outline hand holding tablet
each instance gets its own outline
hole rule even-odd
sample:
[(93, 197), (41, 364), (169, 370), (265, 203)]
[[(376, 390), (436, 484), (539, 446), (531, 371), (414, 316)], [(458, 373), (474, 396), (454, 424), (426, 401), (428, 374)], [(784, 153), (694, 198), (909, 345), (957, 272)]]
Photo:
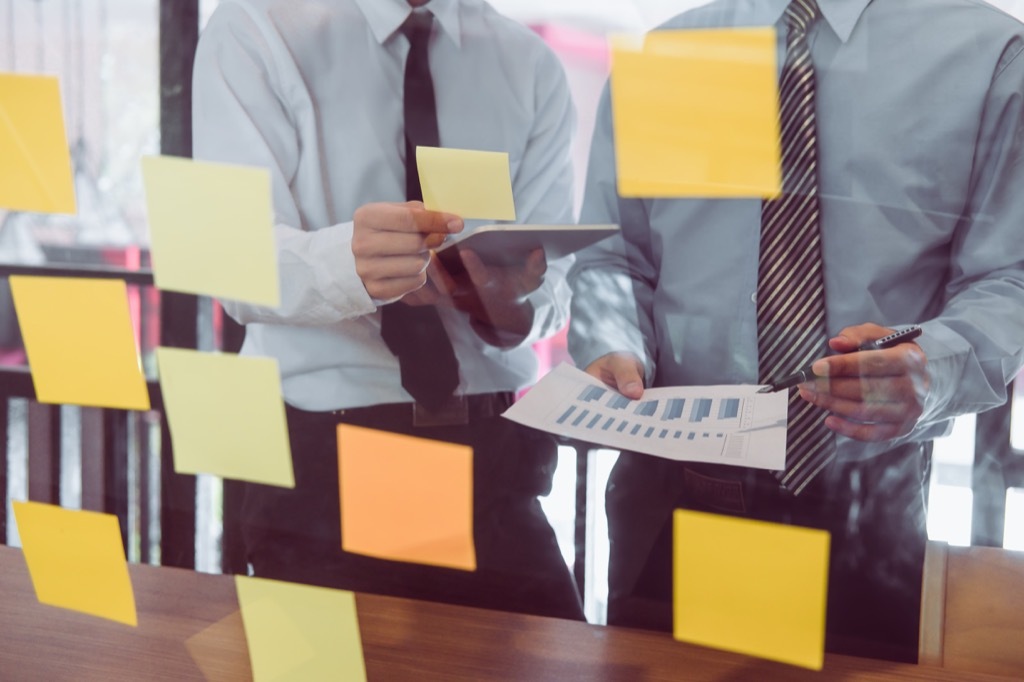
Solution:
[(620, 227), (616, 225), (544, 225), (493, 224), (483, 226), (471, 232), (464, 233), (448, 240), (435, 252), (438, 258), (448, 271), (455, 276), (464, 270), (459, 253), (463, 249), (475, 252), (486, 265), (510, 267), (524, 265), (530, 253), (541, 247), (548, 262), (563, 257), (616, 233)]

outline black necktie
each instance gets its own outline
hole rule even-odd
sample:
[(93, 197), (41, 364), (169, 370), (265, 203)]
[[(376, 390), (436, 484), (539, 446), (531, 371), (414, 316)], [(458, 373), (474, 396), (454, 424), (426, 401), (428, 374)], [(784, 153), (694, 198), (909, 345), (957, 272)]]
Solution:
[[(459, 382), (458, 362), (437, 310), (434, 306), (411, 306), (398, 302), (382, 307), (381, 334), (386, 344), (399, 360), (402, 385), (418, 403), (430, 409), (438, 409), (452, 396)], [(410, 42), (404, 77), (404, 107), (406, 192), (408, 200), (422, 200), (415, 151), (417, 146), (440, 146), (433, 83), (429, 68), (428, 49), (433, 17), (430, 13), (412, 13), (400, 29)]]
[[(783, 181), (782, 196), (763, 203), (758, 291), (759, 371), (762, 382), (793, 372), (827, 353), (827, 346), (818, 182), (818, 157), (815, 110), (815, 74), (806, 34), (820, 13), (815, 0), (792, 0), (786, 11), (787, 32), (787, 55), (780, 79), (780, 112)], [(824, 423), (825, 414), (791, 390), (789, 397), (786, 468), (776, 474), (782, 484), (796, 495), (835, 457), (834, 437)]]

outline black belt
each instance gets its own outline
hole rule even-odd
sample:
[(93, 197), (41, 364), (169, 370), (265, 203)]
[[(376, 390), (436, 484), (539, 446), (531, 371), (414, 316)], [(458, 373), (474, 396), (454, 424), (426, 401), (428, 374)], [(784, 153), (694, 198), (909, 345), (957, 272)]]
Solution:
[[(682, 468), (682, 486), (692, 501), (701, 506), (724, 512), (743, 514), (749, 511), (752, 500), (751, 495), (756, 493), (776, 495), (788, 501), (793, 498), (778, 481), (770, 471), (750, 468), (687, 462)], [(830, 468), (858, 469), (862, 471), (887, 471), (892, 466), (900, 466), (900, 462), (906, 458), (919, 455), (925, 458), (923, 465), (927, 467), (931, 454), (931, 442), (902, 444), (893, 449), (862, 460), (833, 462)], [(802, 494), (802, 499), (819, 498), (834, 494), (826, 484), (830, 471), (823, 471)]]
[(463, 396), (453, 396), (451, 400), (439, 409), (430, 410), (416, 403), (390, 403), (320, 412), (310, 412), (287, 405), (289, 411), (306, 415), (321, 415), (341, 419), (349, 418), (355, 420), (370, 418), (417, 427), (444, 426), (467, 424), (474, 420), (489, 418), (500, 415), (514, 403), (514, 392), (498, 392)]

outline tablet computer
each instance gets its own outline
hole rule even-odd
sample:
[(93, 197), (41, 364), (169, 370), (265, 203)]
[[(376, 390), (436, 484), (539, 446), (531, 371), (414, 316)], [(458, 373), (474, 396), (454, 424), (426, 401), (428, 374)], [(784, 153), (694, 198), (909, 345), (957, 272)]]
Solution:
[(619, 225), (547, 225), (493, 224), (483, 226), (470, 233), (455, 235), (434, 252), (450, 272), (454, 273), (464, 269), (458, 253), (461, 249), (473, 250), (485, 264), (500, 266), (514, 266), (523, 264), (529, 255), (538, 248), (543, 248), (548, 261), (559, 259), (616, 233), (619, 229)]

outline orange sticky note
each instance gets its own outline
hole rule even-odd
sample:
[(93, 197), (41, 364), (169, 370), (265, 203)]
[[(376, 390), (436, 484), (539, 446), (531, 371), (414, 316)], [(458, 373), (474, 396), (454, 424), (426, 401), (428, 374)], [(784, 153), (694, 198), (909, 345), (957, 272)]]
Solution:
[(342, 545), (345, 551), (386, 559), (419, 563), (468, 570), (477, 569), (473, 535), (473, 492), (472, 487), (473, 453), (470, 447), (341, 424), (338, 428)]
[(830, 537), (825, 531), (677, 509), (674, 518), (674, 637), (678, 640), (741, 653), (817, 670), (823, 666)]
[(10, 284), (38, 401), (44, 403), (64, 403), (121, 409), (146, 410), (150, 408), (149, 396), (141, 367), (128, 305), (126, 285), (123, 281), (75, 278), (11, 276)]
[(0, 208), (22, 211), (74, 214), (77, 210), (71, 162), (64, 121), (59, 84), (57, 77), (0, 73)]
[(254, 682), (284, 681), (335, 680), (349, 682), (364, 682), (366, 677), (355, 599), (353, 592), (236, 575), (235, 581), (249, 653)]
[(37, 598), (41, 603), (64, 608), (136, 626), (137, 622), (136, 607), (117, 518), (112, 515), (86, 511), (67, 510), (48, 504), (14, 501), (13, 508), (25, 557)]
[(776, 35), (773, 27), (749, 28), (656, 31), (648, 34), (641, 49), (626, 45), (626, 40), (615, 41), (612, 48), (611, 91), (619, 194), (625, 197), (775, 197), (782, 191), (778, 110)]

